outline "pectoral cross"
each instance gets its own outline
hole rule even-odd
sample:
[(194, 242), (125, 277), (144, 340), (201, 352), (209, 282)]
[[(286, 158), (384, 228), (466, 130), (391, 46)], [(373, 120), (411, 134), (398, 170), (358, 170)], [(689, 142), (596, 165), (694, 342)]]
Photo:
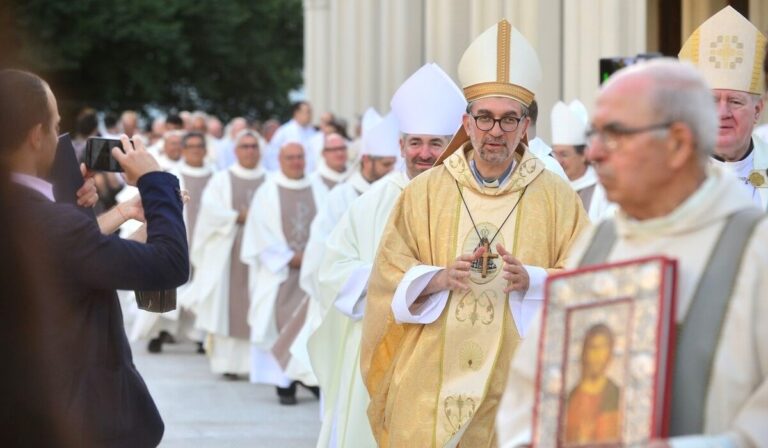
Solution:
[(482, 259), (482, 266), (481, 277), (486, 279), (489, 264), (489, 260), (492, 259), (498, 258), (498, 255), (491, 252), (490, 243), (487, 238), (482, 238), (480, 243), (485, 249), (485, 251), (481, 257)]

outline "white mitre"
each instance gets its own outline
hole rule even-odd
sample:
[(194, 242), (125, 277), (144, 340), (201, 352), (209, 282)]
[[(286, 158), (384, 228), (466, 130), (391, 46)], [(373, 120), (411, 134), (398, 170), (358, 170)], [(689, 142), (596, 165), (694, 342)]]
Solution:
[(561, 101), (557, 102), (551, 111), (552, 145), (566, 145), (571, 146), (586, 145), (586, 141), (585, 132), (587, 127), (588, 115), (585, 106), (578, 100), (574, 100), (568, 105)]
[(427, 63), (409, 77), (398, 89), (393, 96), (391, 102), (392, 113), (396, 116), (401, 133), (408, 134), (452, 136), (461, 125), (467, 104), (461, 91), (455, 83), (437, 64)]
[(386, 116), (376, 125), (363, 133), (363, 142), (361, 154), (376, 157), (396, 157), (400, 155), (400, 133), (397, 120), (392, 111)]
[(741, 91), (759, 95), (763, 93), (764, 77), (762, 63), (765, 52), (767, 38), (752, 23), (730, 6), (726, 6), (699, 26), (684, 44), (678, 55), (679, 59), (693, 63), (704, 76), (710, 88)]

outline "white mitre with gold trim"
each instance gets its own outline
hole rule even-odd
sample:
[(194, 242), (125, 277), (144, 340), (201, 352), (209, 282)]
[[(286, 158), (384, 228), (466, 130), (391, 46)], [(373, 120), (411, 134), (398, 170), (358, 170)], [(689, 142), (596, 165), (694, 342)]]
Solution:
[(763, 93), (764, 79), (762, 65), (767, 39), (751, 22), (730, 6), (727, 6), (700, 25), (686, 41), (678, 55), (679, 59), (693, 63), (702, 72), (711, 89), (722, 89), (742, 91), (758, 95)]
[[(504, 19), (482, 33), (472, 42), (464, 53), (459, 63), (458, 70), (459, 79), (466, 99), (470, 102), (486, 97), (504, 97), (513, 99), (528, 107), (533, 101), (542, 77), (542, 69), (536, 52), (523, 35)], [(469, 139), (462, 125), (436, 163), (438, 165)]]

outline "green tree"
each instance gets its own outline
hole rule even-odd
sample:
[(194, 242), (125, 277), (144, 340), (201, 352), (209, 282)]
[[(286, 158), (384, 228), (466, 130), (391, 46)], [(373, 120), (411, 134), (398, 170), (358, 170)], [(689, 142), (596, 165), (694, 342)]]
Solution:
[(236, 115), (249, 115), (255, 117), (286, 116), (289, 104), (288, 92), (302, 84), (303, 21), (301, 0), (9, 0), (0, 3), (0, 63), (28, 69), (40, 74), (52, 84), (65, 114), (86, 104), (99, 109), (119, 110), (155, 107), (166, 110), (202, 109), (226, 118)]

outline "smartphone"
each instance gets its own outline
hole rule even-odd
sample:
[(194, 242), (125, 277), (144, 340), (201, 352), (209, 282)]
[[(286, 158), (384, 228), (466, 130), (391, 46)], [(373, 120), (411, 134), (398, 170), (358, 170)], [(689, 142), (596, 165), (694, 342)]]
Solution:
[(124, 152), (121, 140), (93, 137), (89, 137), (86, 142), (84, 158), (84, 162), (89, 170), (97, 171), (120, 172), (124, 172), (119, 163), (114, 158), (111, 153), (112, 148), (117, 147)]

